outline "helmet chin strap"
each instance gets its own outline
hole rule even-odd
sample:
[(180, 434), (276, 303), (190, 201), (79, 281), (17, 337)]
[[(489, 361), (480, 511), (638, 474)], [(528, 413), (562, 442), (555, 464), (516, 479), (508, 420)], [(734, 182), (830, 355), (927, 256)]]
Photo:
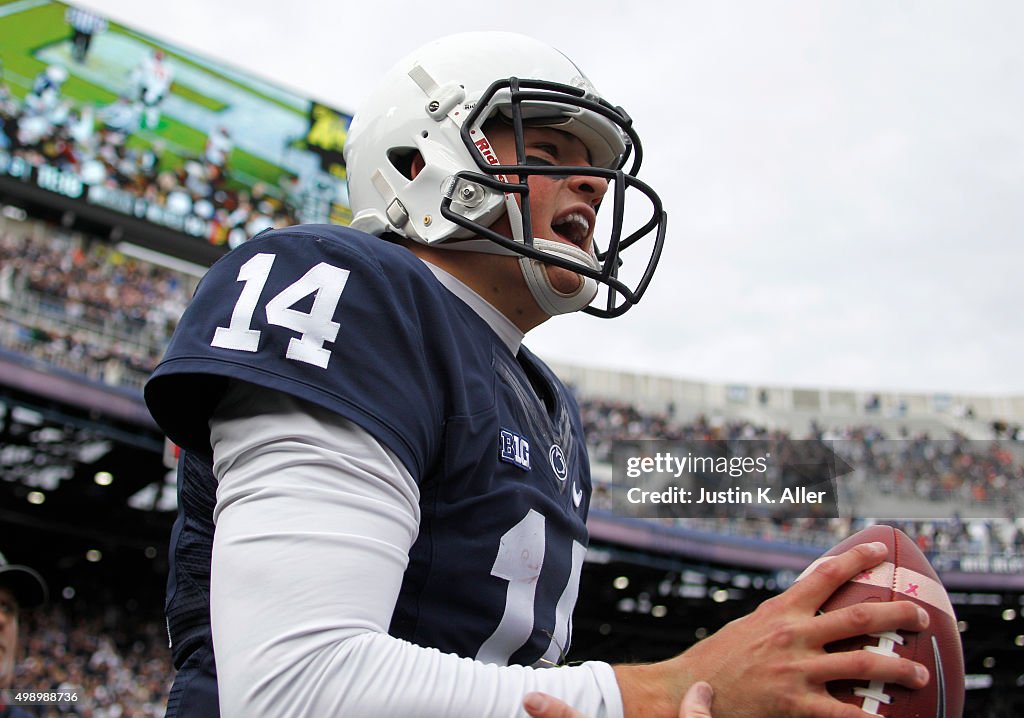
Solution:
[[(598, 285), (595, 279), (578, 275), (579, 284), (575, 291), (568, 294), (559, 291), (551, 284), (547, 271), (549, 266), (539, 260), (523, 257), (519, 260), (521, 270), (530, 292), (542, 310), (550, 316), (574, 312), (585, 308), (592, 302), (598, 291)], [(534, 247), (546, 253), (577, 261), (597, 269), (597, 263), (592, 255), (574, 246), (538, 238), (534, 238)]]

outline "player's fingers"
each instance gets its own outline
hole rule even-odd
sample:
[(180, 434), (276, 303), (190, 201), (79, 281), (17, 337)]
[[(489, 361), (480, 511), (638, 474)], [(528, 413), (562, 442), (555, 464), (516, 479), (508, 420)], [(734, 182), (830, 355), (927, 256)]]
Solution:
[(527, 713), (533, 718), (588, 718), (582, 714), (558, 699), (540, 692), (531, 692), (524, 697), (523, 705)]
[(809, 638), (817, 645), (823, 645), (847, 638), (890, 631), (907, 631), (916, 632), (925, 629), (929, 622), (928, 612), (910, 601), (895, 601), (886, 603), (867, 602), (845, 607), (819, 615), (813, 622), (813, 635)]
[(713, 690), (710, 684), (702, 681), (692, 685), (685, 695), (680, 708), (679, 718), (712, 718), (711, 709), (713, 697)]
[(871, 718), (871, 714), (864, 712), (860, 707), (850, 704), (845, 704), (826, 694), (821, 695), (808, 695), (801, 703), (799, 712), (792, 715), (807, 716), (813, 716), (817, 718)]
[(888, 552), (886, 545), (882, 541), (856, 545), (849, 550), (820, 562), (814, 569), (804, 576), (786, 592), (794, 605), (805, 609), (816, 610), (841, 586), (862, 572), (875, 566), (884, 560)]
[(923, 666), (910, 660), (893, 655), (882, 655), (864, 649), (830, 654), (810, 661), (805, 671), (808, 680), (817, 684), (839, 680), (874, 681), (898, 684), (911, 689), (918, 689), (928, 684), (929, 676), (928, 670)]

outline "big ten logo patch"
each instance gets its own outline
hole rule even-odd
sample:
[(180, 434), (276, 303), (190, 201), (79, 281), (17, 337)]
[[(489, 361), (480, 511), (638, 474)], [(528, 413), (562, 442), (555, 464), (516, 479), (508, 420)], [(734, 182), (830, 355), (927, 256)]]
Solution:
[(506, 429), (501, 429), (499, 442), (501, 460), (513, 464), (526, 472), (530, 470), (530, 446), (526, 438), (516, 432)]

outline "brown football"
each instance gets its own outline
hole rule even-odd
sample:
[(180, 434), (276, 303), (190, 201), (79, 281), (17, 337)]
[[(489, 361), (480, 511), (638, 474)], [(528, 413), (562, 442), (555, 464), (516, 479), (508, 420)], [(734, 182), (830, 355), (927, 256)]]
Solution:
[(965, 692), (965, 676), (963, 652), (958, 626), (950, 600), (937, 574), (913, 540), (900, 530), (884, 525), (876, 525), (861, 531), (838, 544), (816, 561), (808, 570), (827, 557), (839, 554), (861, 543), (882, 542), (888, 547), (888, 556), (880, 565), (859, 575), (837, 590), (821, 608), (826, 612), (864, 602), (910, 600), (926, 610), (930, 618), (929, 626), (921, 632), (893, 632), (866, 636), (830, 644), (827, 649), (833, 652), (861, 649), (884, 655), (898, 655), (920, 663), (929, 669), (930, 681), (924, 688), (913, 690), (893, 683), (840, 681), (828, 684), (830, 692), (844, 702), (859, 706), (865, 713), (893, 718), (962, 718)]

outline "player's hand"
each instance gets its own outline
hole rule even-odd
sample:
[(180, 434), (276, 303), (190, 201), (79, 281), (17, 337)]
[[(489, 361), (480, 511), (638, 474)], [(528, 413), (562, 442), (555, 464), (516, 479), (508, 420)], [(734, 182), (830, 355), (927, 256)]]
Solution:
[(862, 544), (821, 564), (785, 592), (764, 602), (752, 613), (734, 621), (679, 656), (664, 662), (645, 666), (615, 666), (627, 717), (645, 715), (673, 718), (684, 689), (696, 680), (706, 680), (715, 686), (715, 711), (726, 718), (863, 718), (865, 714), (856, 706), (841, 703), (827, 692), (826, 682), (842, 679), (893, 682), (915, 690), (928, 683), (927, 669), (911, 661), (860, 650), (828, 654), (823, 647), (838, 640), (887, 631), (918, 631), (927, 626), (928, 615), (911, 602), (865, 603), (818, 615), (818, 608), (844, 583), (881, 562), (887, 553), (883, 544)]
[[(533, 718), (589, 718), (560, 700), (542, 693), (535, 692), (527, 695), (524, 700), (524, 707), (529, 715)], [(711, 686), (705, 682), (699, 682), (692, 685), (686, 694), (679, 709), (678, 718), (712, 718), (711, 711), (711, 705), (713, 698), (713, 691)]]

